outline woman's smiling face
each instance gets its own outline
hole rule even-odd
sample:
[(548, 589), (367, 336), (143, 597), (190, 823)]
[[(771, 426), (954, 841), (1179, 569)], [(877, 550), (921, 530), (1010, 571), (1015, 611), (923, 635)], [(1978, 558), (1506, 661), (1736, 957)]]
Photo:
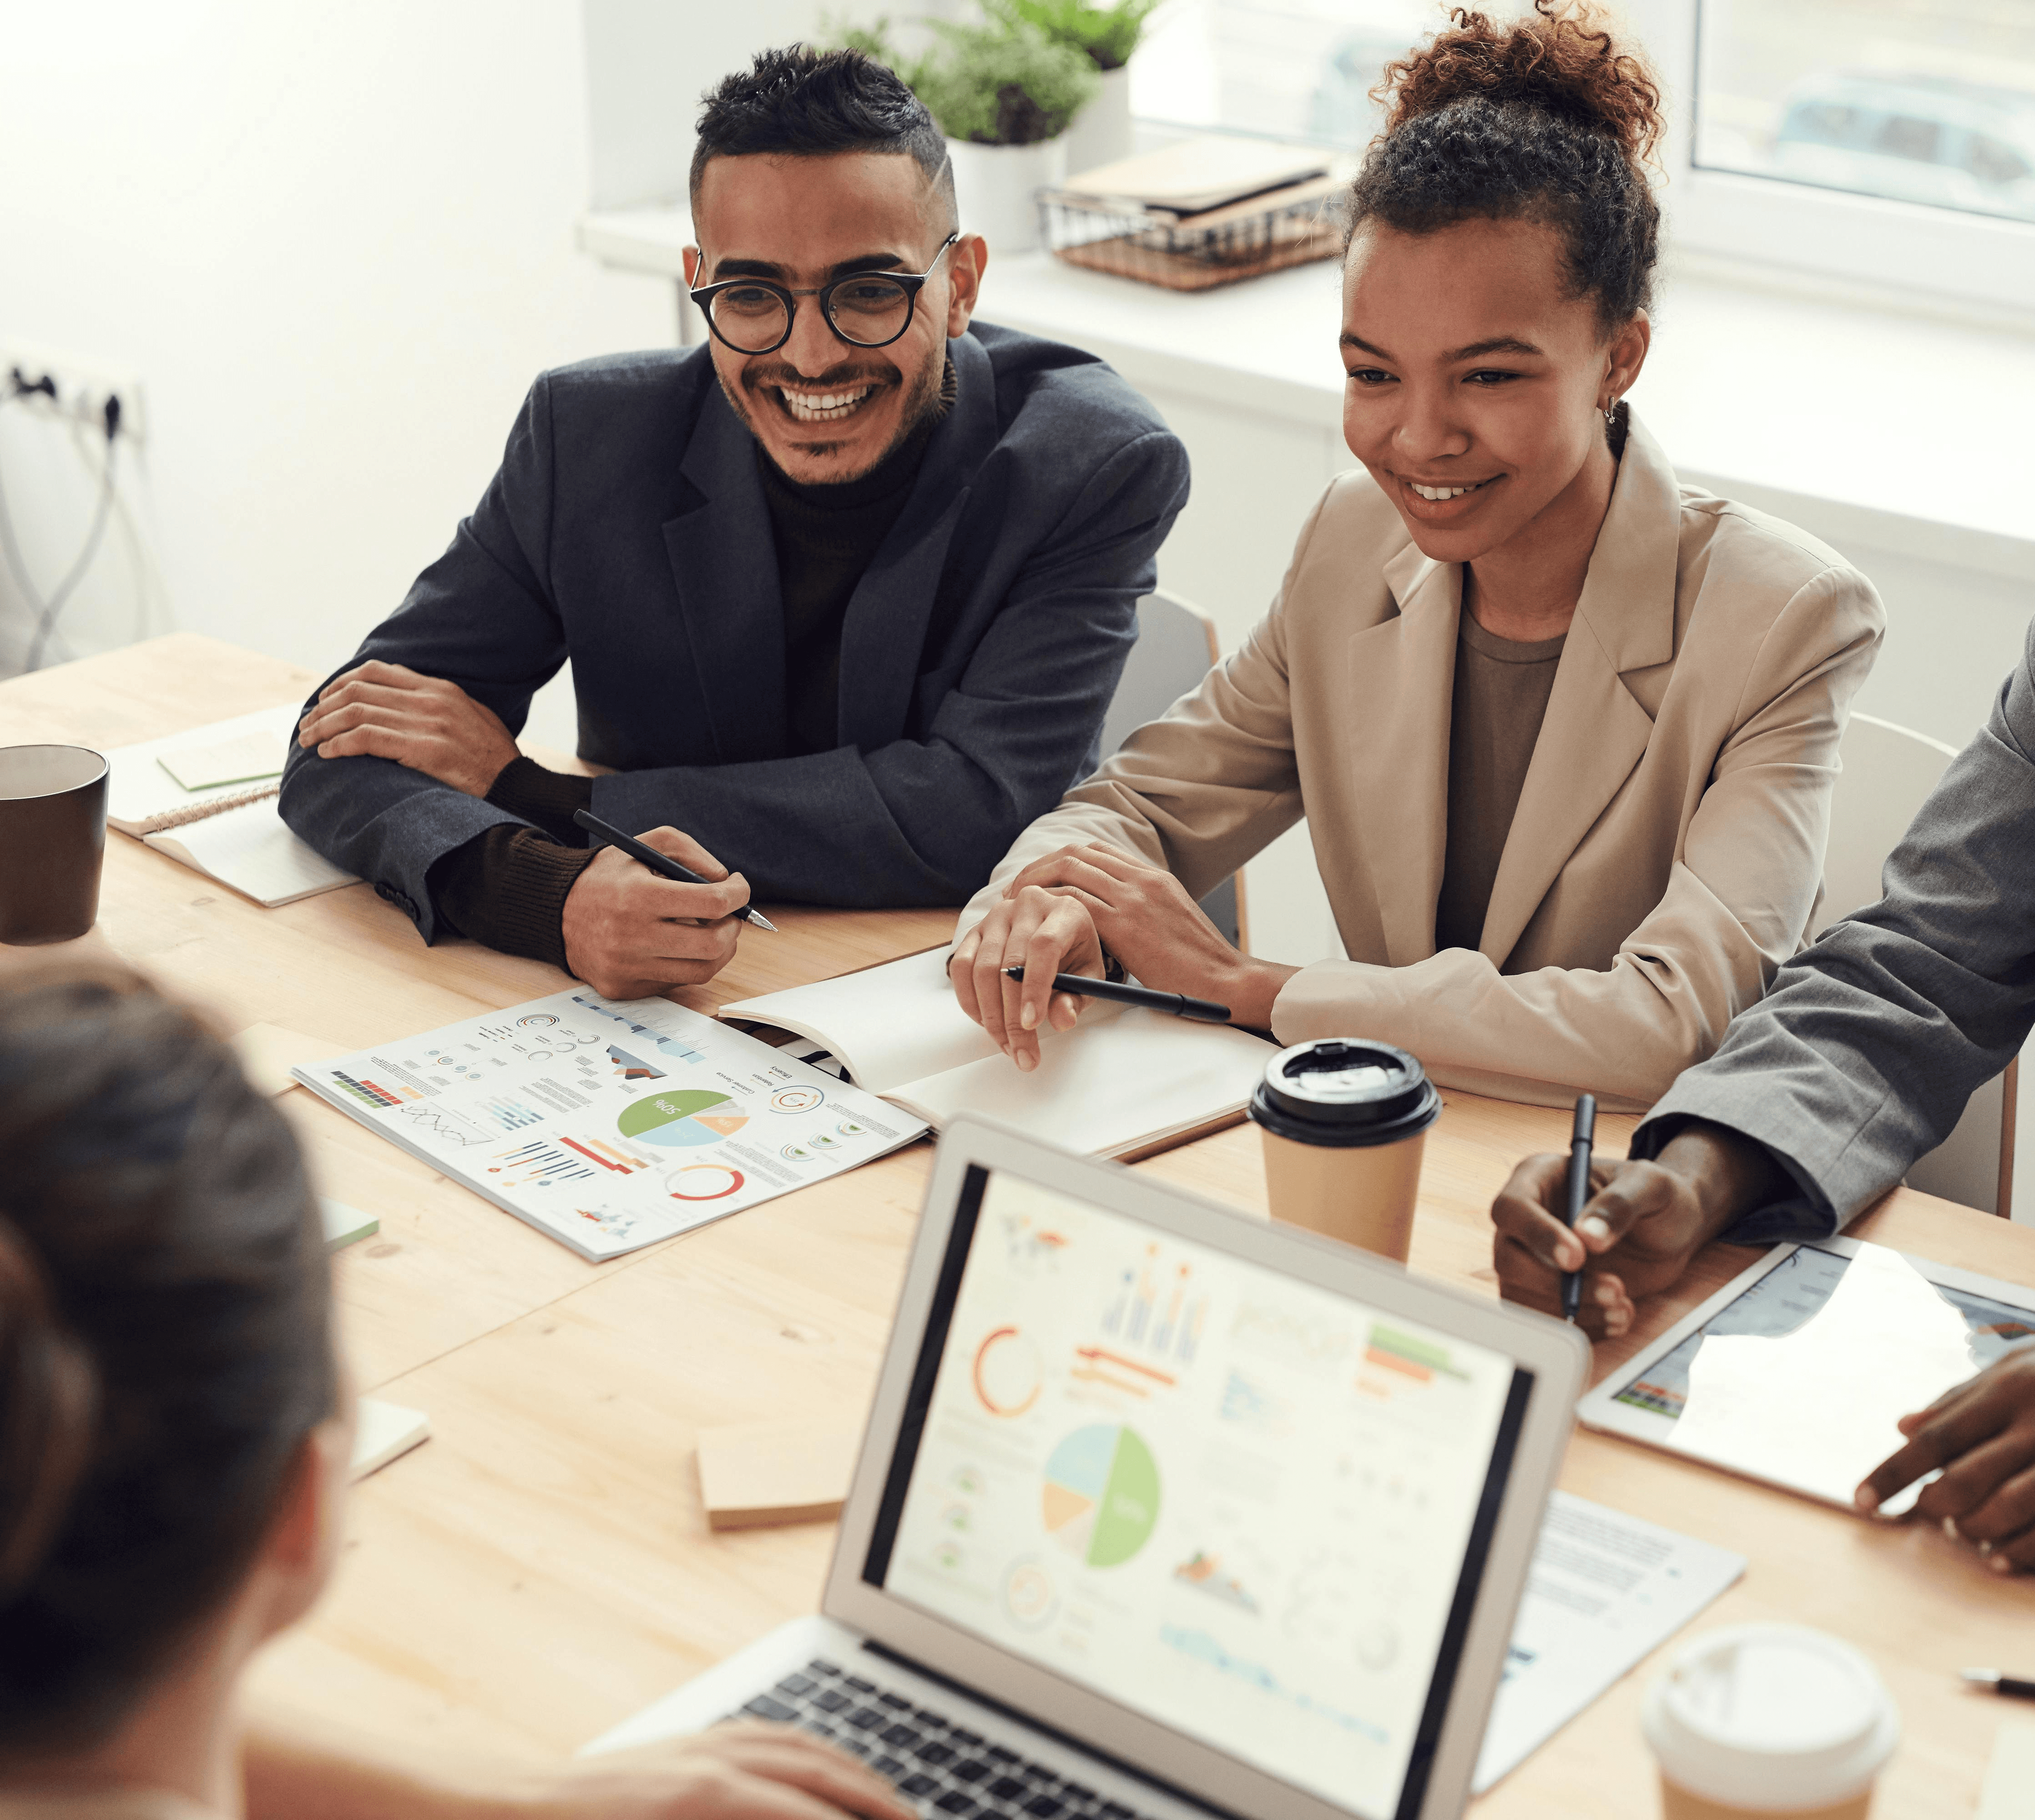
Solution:
[(1606, 336), (1592, 297), (1571, 294), (1558, 230), (1538, 221), (1473, 219), (1416, 235), (1369, 224), (1354, 238), (1344, 265), (1341, 351), (1347, 374), (1343, 423), (1347, 444), (1394, 504), (1420, 551), (1436, 561), (1469, 562), (1503, 547), (1559, 503), (1606, 489), (1612, 465), (1601, 412), (1635, 377), (1648, 338), (1643, 314)]

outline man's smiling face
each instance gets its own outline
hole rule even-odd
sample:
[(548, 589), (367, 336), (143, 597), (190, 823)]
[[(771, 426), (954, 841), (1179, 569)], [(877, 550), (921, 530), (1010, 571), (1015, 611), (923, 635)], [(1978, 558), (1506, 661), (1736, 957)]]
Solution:
[[(980, 239), (968, 235), (948, 250), (921, 290), (904, 334), (881, 348), (861, 348), (837, 337), (811, 295), (799, 295), (789, 340), (769, 354), (744, 355), (713, 339), (711, 356), (728, 403), (785, 475), (803, 483), (846, 482), (867, 473), (906, 437), (939, 396), (948, 338), (966, 329), (985, 258)], [(821, 157), (769, 155), (715, 157), (705, 166), (695, 200), (694, 224), (699, 245), (686, 252), (687, 280), (694, 287), (741, 276), (765, 279), (796, 292), (808, 292), (856, 272), (923, 273), (952, 229), (948, 200), (909, 155), (848, 152)]]

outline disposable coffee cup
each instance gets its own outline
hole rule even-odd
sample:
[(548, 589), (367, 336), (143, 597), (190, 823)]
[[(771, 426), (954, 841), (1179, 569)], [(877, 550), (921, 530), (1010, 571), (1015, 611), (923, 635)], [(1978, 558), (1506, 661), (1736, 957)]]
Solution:
[(1720, 1629), (1695, 1638), (1678, 1653), (1646, 1692), (1642, 1725), (1660, 1770), (1664, 1820), (1748, 1820), (1784, 1814), (1793, 1820), (1866, 1820), (1877, 1778), (1899, 1740), (1898, 1711), (1869, 1660), (1853, 1646), (1812, 1629), (1785, 1625), (1754, 1624)]
[(87, 934), (96, 920), (104, 844), (108, 766), (100, 753), (62, 744), (0, 746), (0, 945), (34, 945), (70, 940)]
[(1261, 1130), (1270, 1211), (1273, 1217), (1403, 1262), (1408, 1255), (1426, 1131), (1439, 1114), (1440, 1098), (1416, 1057), (1391, 1045), (1358, 1040), (1316, 1039), (1286, 1048), (1271, 1059), (1251, 1102), (1248, 1115)]

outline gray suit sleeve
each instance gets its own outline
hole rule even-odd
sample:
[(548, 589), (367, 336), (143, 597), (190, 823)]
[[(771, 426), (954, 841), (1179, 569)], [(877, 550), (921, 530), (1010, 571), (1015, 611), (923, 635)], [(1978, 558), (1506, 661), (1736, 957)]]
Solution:
[(1100, 467), (1059, 525), (1039, 544), (921, 739), (753, 763), (635, 770), (596, 779), (593, 812), (623, 828), (678, 825), (747, 878), (758, 897), (860, 907), (961, 904), (979, 887), (1021, 830), (1059, 800), (1089, 753), (1135, 634), (1135, 602), (1155, 585), (1155, 554), (1187, 494), (1186, 453), (1170, 434), (1154, 431), (1130, 442)]
[[(344, 668), (376, 658), (450, 680), (500, 716), (513, 735), (522, 728), (533, 693), (558, 671), (566, 654), (562, 626), (546, 590), (552, 487), (548, 382), (539, 378), (509, 438), (502, 462), (472, 514), (461, 524), (448, 550), (419, 576), (400, 609), (373, 633)], [(498, 823), (521, 824), (512, 813), (386, 759), (365, 756), (326, 760), (293, 745), (285, 767), (279, 809), (284, 822), (334, 863), (374, 883), (378, 893), (411, 915), (427, 942), (444, 931), (425, 881), (436, 860)]]
[(1948, 1137), (1972, 1094), (2018, 1054), (2035, 1020), (2035, 625), (2022, 663), (2007, 680), (1986, 727), (1953, 762), (1885, 866), (1882, 901), (1832, 926), (1812, 946), (1783, 965), (1767, 997), (1734, 1021), (1716, 1055), (1683, 1074), (1635, 1133), (1630, 1154), (1652, 1158), (1692, 1119), (1730, 1127), (1763, 1144), (1794, 1177), (1796, 1196), (1749, 1216), (1724, 1236), (1746, 1243), (1828, 1235), (1898, 1182), (1910, 1166)]

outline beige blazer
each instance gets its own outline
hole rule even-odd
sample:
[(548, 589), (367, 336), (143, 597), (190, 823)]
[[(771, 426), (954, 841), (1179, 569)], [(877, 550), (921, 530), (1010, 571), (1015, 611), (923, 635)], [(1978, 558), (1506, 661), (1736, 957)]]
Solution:
[(1849, 702), (1875, 657), (1885, 618), (1873, 586), (1831, 549), (1781, 521), (1678, 483), (1664, 455), (1634, 419), (1500, 863), (1478, 950), (1435, 951), (1435, 912), (1444, 864), (1450, 723), (1461, 571), (1423, 556), (1385, 495), (1360, 472), (1332, 481), (1304, 526), (1279, 596), (1242, 648), (1026, 831), (961, 919), (970, 928), (1021, 867), (1066, 844), (1095, 840), (1169, 867), (1198, 897), (1305, 814), (1347, 958), (1306, 965), (1282, 989), (1273, 1017), (1281, 1041), (1356, 1034), (1407, 1047), (1446, 1085), (1550, 1104), (1587, 1088), (1616, 1106), (1644, 1107), (1717, 1045), (1732, 1016), (1759, 998), (1780, 963), (1800, 949), (1819, 893), (1830, 795)]

